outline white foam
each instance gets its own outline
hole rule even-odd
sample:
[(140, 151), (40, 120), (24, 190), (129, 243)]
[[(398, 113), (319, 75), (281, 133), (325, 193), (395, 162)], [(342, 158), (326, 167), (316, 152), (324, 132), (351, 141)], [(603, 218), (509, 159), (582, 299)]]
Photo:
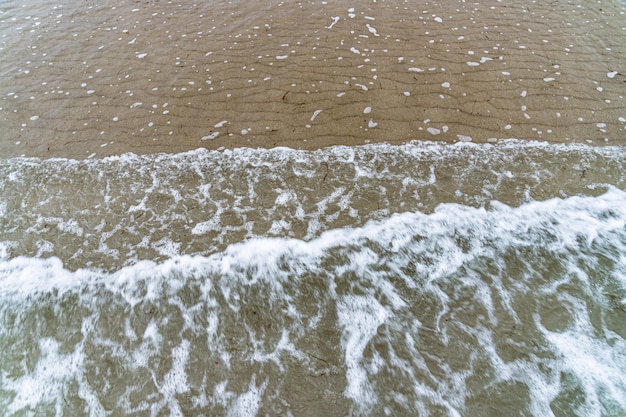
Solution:
[[(48, 338), (38, 340), (40, 357), (33, 372), (14, 380), (2, 374), (2, 384), (5, 388), (14, 392), (16, 396), (8, 406), (7, 412), (14, 413), (22, 409), (34, 408), (40, 404), (55, 404), (57, 408), (62, 406), (67, 384), (73, 380), (79, 378), (84, 368), (84, 352), (79, 350), (66, 354), (59, 353), (59, 344), (56, 340)], [(91, 407), (91, 416), (106, 416), (102, 407), (99, 403), (93, 403)]]
[[(563, 369), (576, 375), (585, 391), (583, 409), (590, 415), (601, 415), (600, 396), (605, 396), (623, 408), (626, 389), (623, 340), (601, 323), (591, 324), (585, 305), (605, 296), (605, 280), (625, 286), (614, 275), (625, 271), (626, 192), (610, 187), (602, 195), (533, 201), (514, 207), (492, 201), (487, 207), (442, 203), (431, 215), (417, 211), (384, 216), (359, 227), (341, 227), (328, 230), (311, 240), (259, 237), (242, 241), (207, 256), (177, 256), (160, 263), (145, 260), (109, 273), (92, 269), (66, 270), (58, 259), (17, 258), (0, 260), (0, 312), (5, 318), (11, 308), (28, 311), (50, 305), (88, 313), (74, 330), (99, 349), (87, 348), (80, 342), (61, 353), (60, 342), (50, 337), (40, 339), (41, 356), (31, 368), (15, 368), (19, 375), (2, 374), (2, 387), (16, 394), (8, 405), (15, 413), (43, 403), (61, 404), (68, 386), (77, 380), (94, 416), (100, 414), (98, 391), (92, 390), (84, 377), (86, 359), (97, 362), (101, 354), (115, 352), (125, 370), (136, 371), (168, 363), (153, 380), (157, 389), (144, 399), (157, 410), (166, 410), (173, 415), (186, 415), (185, 400), (195, 392), (212, 393), (214, 398), (194, 397), (198, 404), (219, 405), (231, 415), (257, 415), (263, 402), (279, 398), (285, 381), (307, 372), (343, 372), (341, 389), (359, 414), (375, 414), (382, 400), (391, 407), (391, 398), (405, 399), (407, 411), (419, 402), (427, 412), (429, 403), (463, 416), (468, 397), (477, 393), (466, 384), (471, 374), (485, 379), (495, 386), (504, 381), (517, 381), (529, 388), (532, 414), (545, 409), (560, 390), (558, 376)], [(572, 324), (564, 330), (550, 331), (540, 326), (541, 318), (517, 308), (530, 292), (540, 306), (559, 288), (576, 288), (581, 291)], [(107, 340), (101, 329), (110, 319), (99, 313), (113, 304), (131, 318), (118, 328), (135, 341), (131, 344), (115, 333)], [(228, 371), (196, 369), (191, 361), (192, 353), (201, 351), (194, 361), (213, 355), (228, 365)], [(410, 177), (403, 171), (401, 186), (409, 189), (437, 185), (438, 169), (426, 167), (432, 181)], [(358, 148), (338, 148), (328, 168), (336, 169), (358, 159)], [(550, 342), (536, 347), (516, 335), (527, 326), (535, 326)], [(343, 187), (316, 206), (349, 207), (349, 191)], [(606, 268), (614, 268), (594, 282), (581, 271), (584, 263), (592, 273), (600, 258), (607, 258)], [(484, 147), (469, 143), (437, 148), (463, 155)], [(283, 190), (272, 204), (289, 206), (297, 197), (297, 190)], [(512, 360), (504, 360), (502, 345), (528, 350)], [(372, 180), (376, 171), (362, 168), (350, 178)], [(290, 174), (307, 168), (302, 161), (290, 162)], [(238, 150), (218, 154), (230, 163)], [(485, 155), (500, 157), (495, 146), (486, 148)], [(503, 172), (497, 181), (506, 183), (514, 174)], [(495, 342), (496, 333), (511, 333), (510, 337)], [(328, 340), (318, 341), (319, 322)], [(141, 310), (143, 304), (155, 305), (155, 312)], [(555, 276), (546, 275), (549, 265), (558, 270)], [(277, 149), (282, 158), (294, 151)], [(543, 264), (545, 257), (552, 257), (555, 264)], [(431, 372), (425, 362), (437, 367), (437, 372)], [(376, 159), (385, 156), (377, 146)], [(436, 335), (434, 346), (425, 340)], [(596, 325), (608, 336), (597, 335)], [(413, 354), (400, 353), (403, 345)], [(252, 318), (251, 307), (260, 313)], [(507, 268), (505, 257), (515, 266)]]
[(189, 391), (189, 386), (187, 378), (186, 368), (189, 356), (190, 344), (188, 340), (182, 340), (181, 344), (172, 350), (172, 366), (169, 372), (163, 377), (163, 382), (159, 387), (159, 392), (164, 396), (162, 403), (167, 404), (170, 411), (170, 416), (175, 417), (184, 417), (185, 413), (181, 409), (177, 399), (176, 395), (185, 393)]
[(376, 333), (378, 328), (387, 320), (389, 312), (372, 297), (347, 296), (340, 299), (337, 305), (338, 325), (343, 329), (342, 346), (344, 352), (347, 371), (347, 387), (345, 391), (346, 396), (353, 399), (357, 405), (363, 412), (367, 412), (378, 400), (368, 378), (367, 371), (362, 363), (364, 350)]
[(203, 140), (210, 140), (214, 139), (218, 137), (220, 133), (219, 131), (216, 131), (208, 135), (206, 135), (201, 138)]
[(182, 244), (181, 242), (174, 242), (169, 238), (165, 237), (156, 242), (152, 243), (152, 248), (162, 255), (166, 257), (173, 257), (177, 256), (180, 252), (180, 248)]
[(544, 331), (546, 336), (558, 351), (562, 366), (561, 371), (568, 371), (575, 375), (581, 385), (584, 392), (584, 402), (578, 410), (582, 415), (595, 416), (604, 416), (607, 411), (604, 405), (607, 397), (618, 404), (615, 405), (620, 410), (626, 410), (626, 396), (624, 396), (626, 384), (626, 375), (624, 371), (626, 367), (626, 358), (617, 352), (625, 352), (626, 344), (622, 338), (613, 338), (610, 345), (594, 336), (594, 330), (590, 326), (582, 331), (570, 331), (563, 333), (559, 333)]
[(338, 16), (330, 18), (334, 21), (328, 26), (327, 25), (327, 29), (331, 29), (335, 24), (339, 22), (340, 18), (339, 16)]
[(254, 375), (249, 385), (248, 391), (238, 396), (231, 405), (228, 410), (227, 417), (255, 417), (257, 414), (261, 404), (261, 398), (267, 386), (268, 382), (266, 381), (258, 387)]
[(318, 115), (323, 111), (322, 109), (318, 109), (317, 111), (316, 109), (310, 119), (311, 122), (313, 122)]
[(366, 24), (366, 26), (369, 32), (373, 34), (375, 37), (380, 36), (375, 28), (370, 25), (371, 24)]
[[(208, 152), (201, 150), (176, 155), (146, 156), (124, 155), (103, 160), (85, 161), (56, 160), (48, 162), (18, 159), (7, 161), (1, 167), (6, 195), (29, 195), (35, 189), (40, 190), (34, 199), (42, 204), (26, 207), (23, 212), (5, 209), (13, 228), (19, 224), (24, 234), (11, 235), (11, 256), (34, 255), (40, 249), (41, 256), (64, 256), (64, 262), (71, 258), (79, 266), (94, 258), (96, 267), (115, 268), (146, 258), (162, 259), (176, 253), (199, 254), (220, 251), (235, 239), (265, 236), (272, 224), (293, 226), (281, 229), (284, 236), (311, 239), (334, 223), (360, 225), (381, 215), (374, 207), (361, 207), (357, 215), (353, 210), (364, 190), (388, 212), (419, 209), (428, 212), (445, 193), (453, 193), (456, 203), (484, 205), (492, 198), (503, 199), (516, 206), (528, 198), (546, 198), (556, 195), (588, 194), (589, 176), (578, 182), (576, 175), (569, 176), (560, 184), (550, 184), (550, 167), (565, 157), (570, 160), (604, 161), (594, 171), (596, 175), (610, 175), (602, 181), (622, 186), (615, 173), (623, 169), (623, 149), (610, 147), (587, 148), (569, 145), (549, 145), (535, 142), (501, 141), (498, 145), (472, 145), (461, 155), (455, 147), (431, 143), (412, 143), (400, 146), (374, 145), (353, 148), (335, 147), (316, 152), (282, 149), (266, 150), (243, 149)], [(428, 190), (419, 187), (404, 189), (388, 185), (408, 178), (416, 184), (431, 182), (425, 166), (450, 173), (450, 189), (435, 191), (435, 197), (428, 197)], [(89, 190), (102, 190), (88, 199), (81, 199), (46, 185), (49, 181), (61, 184), (79, 176)], [(290, 206), (273, 206), (278, 194), (294, 191)], [(89, 218), (107, 219), (109, 211), (121, 214), (112, 222), (110, 218), (95, 229)], [(433, 133), (449, 131), (447, 126), (437, 126), (425, 119), (424, 133), (430, 126)], [(163, 237), (184, 242), (180, 247), (158, 244)], [(515, 177), (502, 184), (497, 178), (507, 171), (515, 173)], [(515, 155), (524, 152), (529, 165), (522, 167)], [(107, 183), (101, 172), (115, 173), (116, 181)], [(330, 187), (318, 196), (317, 181)], [(474, 178), (482, 187), (472, 188), (465, 178)], [(24, 252), (28, 241), (37, 242), (32, 252)], [(345, 199), (345, 209), (333, 210), (334, 204)], [(298, 212), (299, 225), (284, 219), (293, 217)], [(375, 169), (372, 154), (385, 170)], [(102, 261), (105, 254), (116, 260)], [(133, 236), (130, 240), (122, 237), (126, 232)], [(342, 161), (337, 167), (327, 161)], [(50, 214), (44, 218), (38, 214), (43, 211)], [(455, 131), (455, 139), (465, 134)], [(259, 217), (259, 206), (266, 217)], [(326, 201), (318, 206), (311, 201)], [(363, 127), (370, 125), (368, 116)], [(175, 222), (176, 230), (168, 229)], [(502, 132), (513, 127), (505, 125)]]

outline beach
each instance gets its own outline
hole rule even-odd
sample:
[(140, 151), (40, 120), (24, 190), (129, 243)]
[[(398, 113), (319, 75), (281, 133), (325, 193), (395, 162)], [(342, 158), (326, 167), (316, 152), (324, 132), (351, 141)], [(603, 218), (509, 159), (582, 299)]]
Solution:
[(365, 2), (84, 0), (6, 0), (0, 9), (0, 416), (229, 416), (555, 416), (624, 416), (626, 412), (626, 232), (626, 5), (615, 0), (537, 2), (372, 0)]
[(69, 157), (81, 159), (132, 152), (142, 154), (216, 148), (287, 146), (300, 149), (317, 149), (330, 145), (386, 142), (398, 144), (413, 140), (486, 142), (509, 138), (600, 144), (621, 144), (625, 135), (626, 115), (623, 110), (626, 81), (624, 5), (613, 0), (581, 5), (576, 2), (429, 2), (418, 5), (400, 1), (372, 1), (360, 5), (343, 2), (270, 2), (262, 3), (221, 2), (109, 1), (99, 4), (67, 2), (43, 3), (9, 1), (3, 3), (0, 76), (0, 154), (7, 156)]

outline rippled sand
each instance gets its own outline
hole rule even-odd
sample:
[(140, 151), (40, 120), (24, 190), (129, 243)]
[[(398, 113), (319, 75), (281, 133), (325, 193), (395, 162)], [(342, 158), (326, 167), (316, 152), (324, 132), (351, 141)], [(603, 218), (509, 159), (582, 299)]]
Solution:
[(0, 150), (1, 156), (40, 156), (99, 157), (131, 151), (136, 153), (177, 152), (199, 147), (286, 146), (311, 149), (334, 144), (358, 144), (383, 141), (397, 143), (414, 139), (482, 142), (511, 137), (556, 142), (626, 143), (626, 87), (625, 6), (613, 0), (584, 1), (430, 1), (418, 5), (407, 1), (210, 2), (117, 0), (98, 2), (11, 0), (2, 3), (0, 11)]

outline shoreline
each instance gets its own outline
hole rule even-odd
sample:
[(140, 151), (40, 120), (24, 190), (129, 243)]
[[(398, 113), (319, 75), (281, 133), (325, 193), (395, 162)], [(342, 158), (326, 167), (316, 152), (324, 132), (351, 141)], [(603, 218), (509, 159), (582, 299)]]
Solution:
[(187, 157), (204, 154), (208, 155), (215, 152), (230, 156), (239, 153), (247, 155), (251, 153), (268, 154), (290, 152), (297, 154), (301, 152), (305, 155), (313, 155), (319, 153), (342, 154), (347, 150), (354, 150), (358, 152), (367, 152), (404, 150), (408, 147), (417, 151), (432, 149), (479, 149), (483, 147), (490, 149), (498, 149), (506, 152), (515, 149), (535, 150), (540, 149), (549, 149), (567, 152), (569, 151), (584, 150), (590, 151), (594, 149), (622, 151), (625, 147), (621, 144), (566, 142), (552, 142), (511, 138), (506, 138), (481, 142), (471, 141), (462, 141), (448, 142), (440, 140), (410, 140), (393, 143), (384, 141), (352, 144), (337, 144), (320, 147), (291, 147), (286, 145), (266, 146), (242, 146), (200, 147), (167, 151), (159, 151), (152, 153), (127, 151), (101, 156), (93, 154), (80, 158), (65, 155), (61, 156), (29, 156), (25, 155), (6, 157), (0, 157), (3, 165), (7, 165), (14, 161), (42, 163), (67, 161), (81, 163), (96, 163), (111, 161), (121, 161), (127, 158), (138, 158), (153, 162)]
[(541, 6), (528, 1), (507, 6), (495, 0), (480, 3), (428, 3), (415, 10), (400, 2), (373, 1), (359, 7), (325, 2), (268, 3), (263, 11), (253, 6), (217, 4), (199, 6), (155, 3), (140, 5), (124, 0), (116, 0), (93, 8), (63, 4), (20, 9), (10, 0), (0, 18), (5, 24), (0, 45), (8, 59), (0, 67), (0, 154), (4, 157), (66, 157), (76, 159), (133, 153), (137, 154), (178, 153), (199, 148), (282, 147), (311, 150), (336, 145), (355, 145), (384, 142), (395, 145), (416, 140), (451, 142), (466, 141), (481, 143), (504, 138), (598, 145), (626, 145), (626, 47), (620, 41), (626, 33), (625, 5), (609, 0), (592, 5), (557, 2)]

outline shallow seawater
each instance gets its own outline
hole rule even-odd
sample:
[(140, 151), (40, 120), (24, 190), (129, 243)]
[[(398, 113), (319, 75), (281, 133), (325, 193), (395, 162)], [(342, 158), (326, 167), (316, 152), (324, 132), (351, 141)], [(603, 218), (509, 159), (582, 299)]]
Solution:
[(489, 416), (516, 415), (593, 416), (624, 415), (626, 402), (626, 151), (621, 147), (595, 147), (508, 141), (493, 145), (417, 143), (328, 148), (316, 151), (242, 149), (139, 156), (128, 154), (101, 160), (39, 159), (19, 158), (0, 160), (0, 408), (6, 416), (39, 415), (237, 416), (300, 415), (374, 416), (386, 415)]

